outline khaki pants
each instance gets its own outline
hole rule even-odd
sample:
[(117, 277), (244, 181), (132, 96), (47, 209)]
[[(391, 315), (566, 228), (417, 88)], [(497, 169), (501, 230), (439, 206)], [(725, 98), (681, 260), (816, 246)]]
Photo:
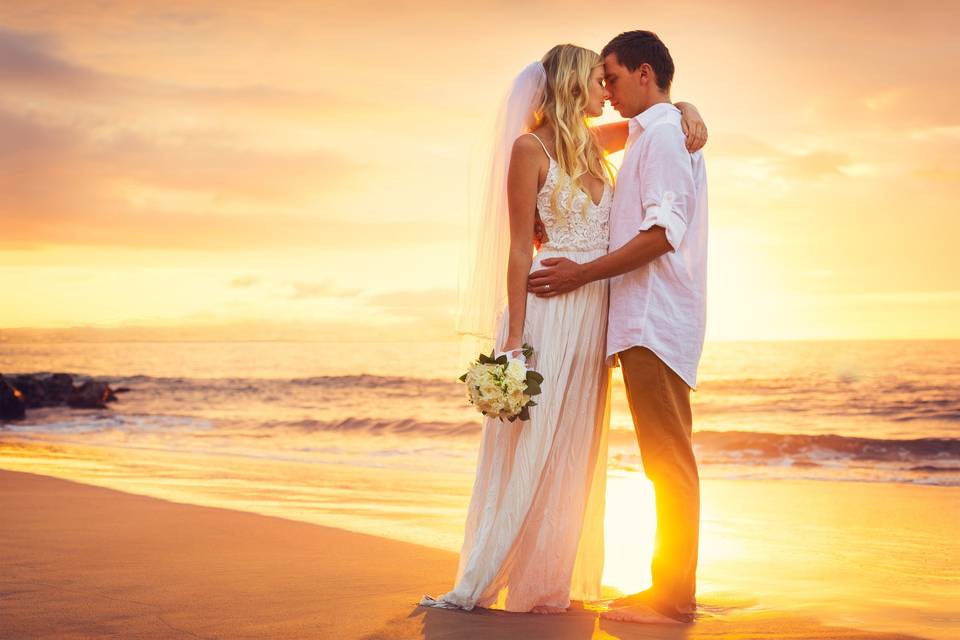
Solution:
[(618, 354), (625, 382), (627, 394), (646, 476), (653, 482), (656, 496), (657, 527), (652, 567), (653, 589), (657, 601), (674, 608), (680, 613), (691, 613), (695, 610), (696, 571), (698, 552), (699, 514), (699, 475), (692, 447), (692, 416), (690, 404), (690, 389), (676, 373), (663, 363), (655, 353), (644, 347), (633, 347)]

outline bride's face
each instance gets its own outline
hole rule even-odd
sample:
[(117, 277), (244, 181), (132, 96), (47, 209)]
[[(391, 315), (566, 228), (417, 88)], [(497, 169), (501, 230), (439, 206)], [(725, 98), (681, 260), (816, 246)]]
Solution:
[(588, 85), (588, 97), (586, 109), (586, 116), (591, 117), (597, 117), (601, 115), (605, 104), (605, 91), (603, 82), (604, 74), (604, 70), (603, 66), (597, 66), (592, 70)]

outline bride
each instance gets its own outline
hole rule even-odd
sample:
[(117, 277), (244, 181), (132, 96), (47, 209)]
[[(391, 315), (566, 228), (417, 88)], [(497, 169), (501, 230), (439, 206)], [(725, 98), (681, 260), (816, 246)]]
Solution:
[[(454, 588), (436, 599), (425, 595), (420, 605), (444, 608), (500, 607), (516, 612), (561, 613), (575, 600), (599, 599), (604, 556), (603, 523), (606, 471), (610, 371), (605, 365), (608, 282), (595, 281), (565, 295), (543, 298), (527, 293), (527, 277), (546, 257), (562, 257), (585, 263), (606, 253), (614, 177), (604, 155), (623, 149), (627, 136), (627, 121), (589, 129), (586, 118), (600, 116), (605, 102), (602, 60), (596, 52), (566, 43), (552, 48), (541, 60), (526, 67), (515, 80), (499, 118), (487, 195), (474, 228), (476, 257), (461, 295), (458, 331), (493, 340), (498, 352), (522, 359), (523, 342), (536, 349), (527, 364), (543, 375), (542, 392), (527, 421), (507, 422), (485, 417), (477, 467)], [(680, 104), (689, 143), (699, 144), (703, 124), (692, 105)]]

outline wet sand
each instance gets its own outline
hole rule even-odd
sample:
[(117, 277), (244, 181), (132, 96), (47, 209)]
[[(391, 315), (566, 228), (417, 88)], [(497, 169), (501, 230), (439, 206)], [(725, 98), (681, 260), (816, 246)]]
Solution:
[(816, 616), (757, 608), (749, 598), (715, 593), (701, 597), (701, 616), (695, 624), (683, 627), (645, 626), (601, 620), (592, 609), (549, 617), (493, 611), (462, 612), (424, 609), (415, 605), (421, 594), (446, 591), (456, 570), (455, 553), (339, 529), (239, 511), (182, 504), (34, 474), (0, 470), (0, 638), (84, 638), (114, 636), (128, 638), (358, 638), (368, 639), (557, 638), (906, 638), (919, 637), (820, 624)]

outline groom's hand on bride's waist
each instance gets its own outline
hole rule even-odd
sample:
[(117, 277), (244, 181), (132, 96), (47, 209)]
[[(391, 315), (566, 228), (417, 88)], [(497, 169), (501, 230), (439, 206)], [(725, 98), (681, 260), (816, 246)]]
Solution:
[(528, 275), (528, 292), (533, 293), (540, 297), (550, 297), (572, 291), (587, 283), (581, 265), (566, 258), (546, 258), (541, 263), (542, 268)]

